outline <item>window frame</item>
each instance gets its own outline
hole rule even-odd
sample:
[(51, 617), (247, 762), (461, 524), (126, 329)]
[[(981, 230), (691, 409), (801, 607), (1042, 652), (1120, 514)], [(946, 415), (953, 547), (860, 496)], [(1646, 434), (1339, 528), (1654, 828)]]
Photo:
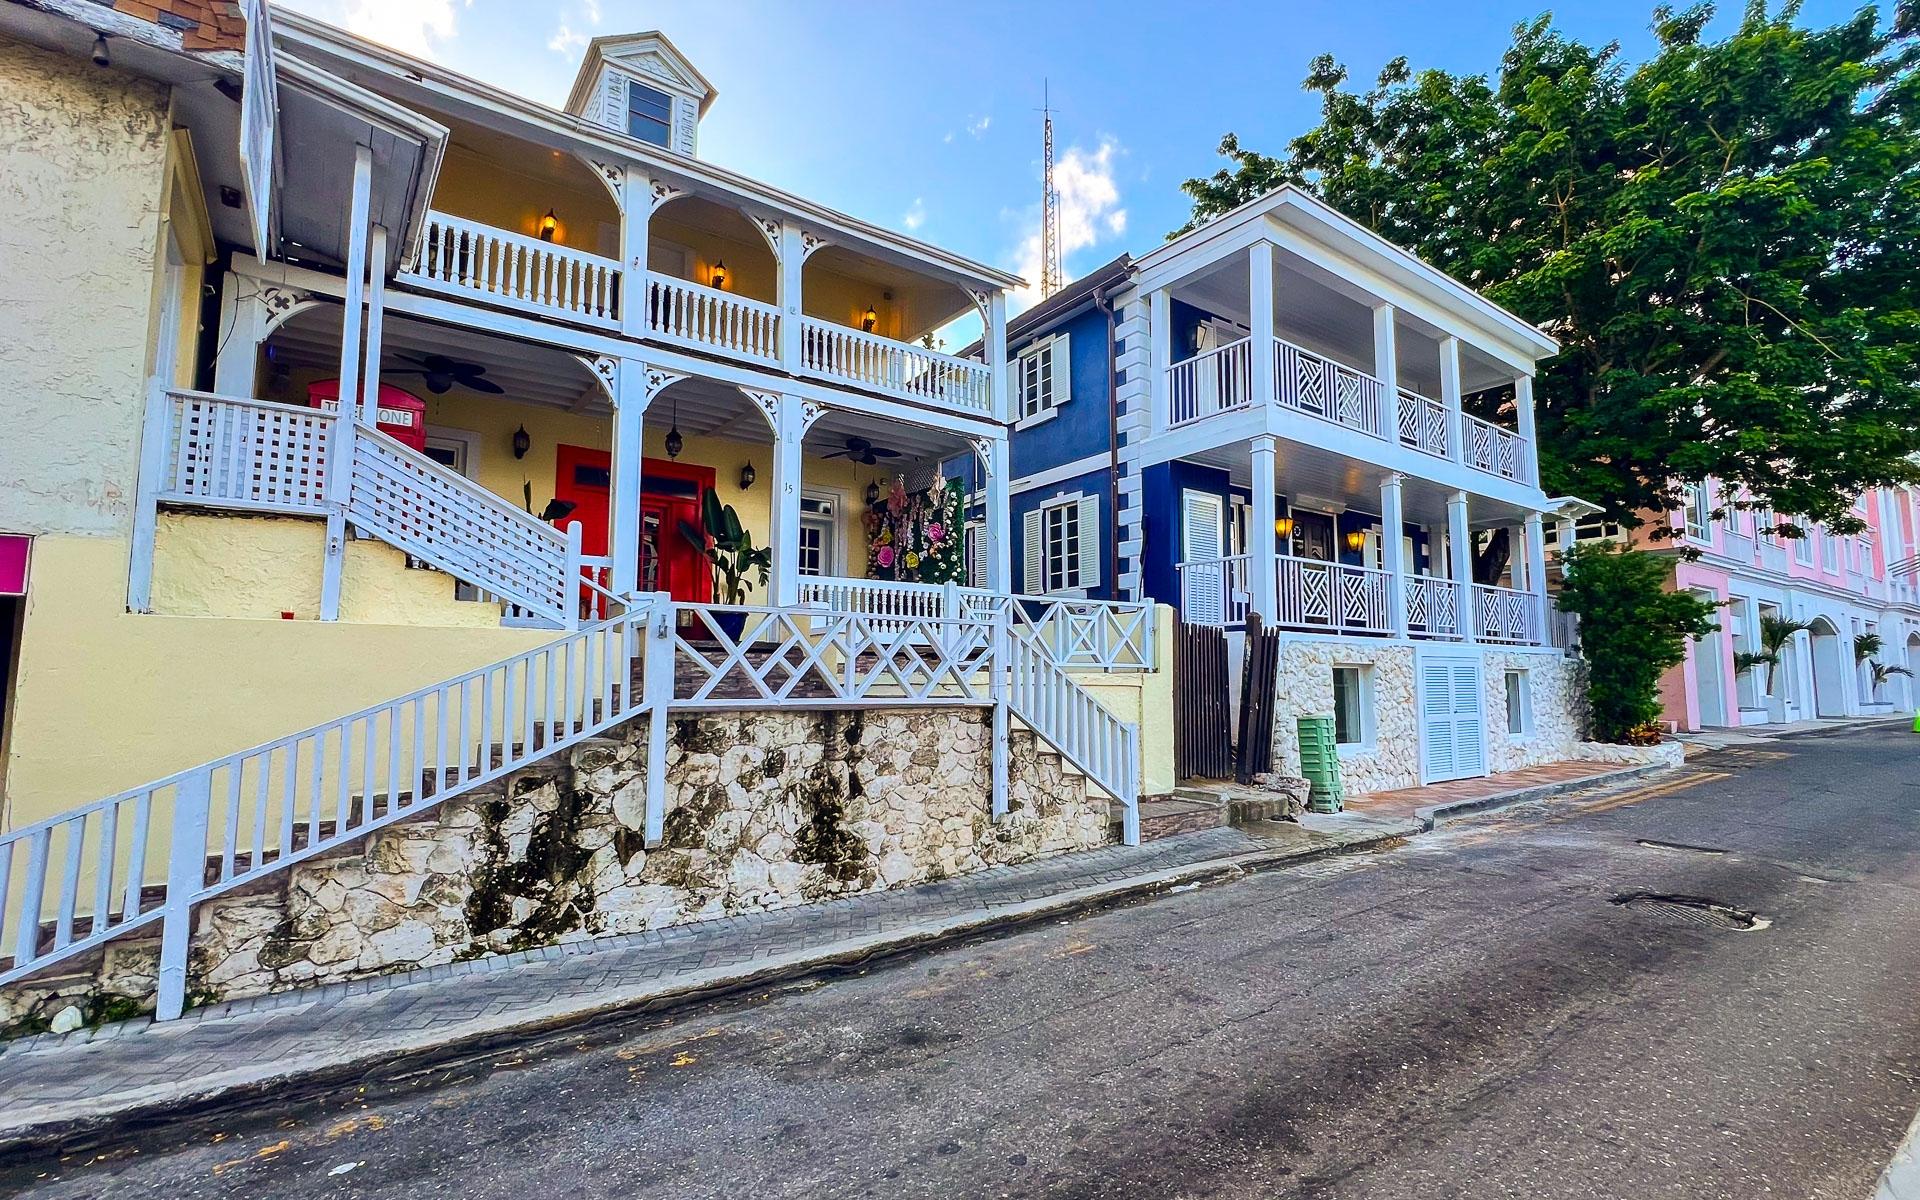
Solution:
[[(631, 76), (625, 78), (626, 83), (624, 128), (627, 135), (643, 142), (665, 149), (671, 149), (674, 141), (677, 105), (675, 95)], [(647, 113), (636, 113), (635, 102), (636, 90), (642, 90), (660, 98), (664, 103), (666, 114), (664, 120)], [(661, 122), (664, 130), (662, 140), (656, 141), (636, 131), (634, 125), (636, 115)]]
[[(1079, 496), (1046, 502), (1040, 506), (1042, 547), (1041, 562), (1041, 593), (1048, 595), (1083, 595), (1087, 585), (1081, 577), (1081, 542), (1086, 532), (1080, 528)], [(1056, 519), (1060, 527), (1059, 544), (1061, 559), (1056, 570), (1056, 542), (1054, 532)]]
[(1686, 540), (1701, 544), (1710, 544), (1712, 537), (1712, 509), (1707, 484), (1703, 482), (1688, 485), (1682, 512), (1682, 532)]
[[(1070, 374), (1063, 390), (1061, 371), (1063, 358), (1069, 374), (1071, 370), (1071, 355), (1059, 352), (1069, 344), (1066, 333), (1058, 332), (1035, 340), (1014, 357), (1014, 402), (1017, 419), (1014, 428), (1024, 429), (1053, 418), (1061, 407), (1072, 399)], [(1030, 391), (1029, 372), (1034, 375)], [(1044, 385), (1040, 384), (1044, 371)]]
[[(1372, 663), (1333, 663), (1330, 669), (1336, 752), (1344, 754), (1371, 751), (1375, 745), (1375, 726)], [(1353, 710), (1352, 723), (1359, 727), (1348, 731), (1355, 736), (1343, 741), (1340, 736), (1342, 687), (1340, 681), (1343, 673), (1351, 674), (1354, 682), (1350, 690)]]
[(1506, 732), (1508, 737), (1525, 738), (1533, 736), (1535, 731), (1531, 673), (1527, 668), (1506, 668), (1503, 673), (1503, 693), (1506, 711)]

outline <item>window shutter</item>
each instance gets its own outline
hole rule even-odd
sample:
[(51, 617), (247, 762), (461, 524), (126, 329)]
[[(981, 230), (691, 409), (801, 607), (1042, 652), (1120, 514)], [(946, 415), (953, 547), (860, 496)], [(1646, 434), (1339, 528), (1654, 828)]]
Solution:
[(1063, 331), (1054, 337), (1051, 349), (1051, 392), (1048, 405), (1055, 406), (1065, 404), (1071, 399), (1072, 385), (1072, 374), (1069, 335)]
[(1081, 586), (1089, 590), (1100, 587), (1104, 540), (1099, 520), (1099, 501), (1097, 496), (1087, 496), (1078, 500), (1079, 568)]
[(1028, 594), (1039, 594), (1045, 591), (1044, 566), (1045, 558), (1044, 535), (1041, 510), (1034, 509), (1023, 516), (1023, 545), (1024, 571), (1021, 590)]
[(987, 535), (984, 523), (974, 522), (967, 526), (968, 546), (968, 575), (970, 587), (982, 588), (987, 585)]

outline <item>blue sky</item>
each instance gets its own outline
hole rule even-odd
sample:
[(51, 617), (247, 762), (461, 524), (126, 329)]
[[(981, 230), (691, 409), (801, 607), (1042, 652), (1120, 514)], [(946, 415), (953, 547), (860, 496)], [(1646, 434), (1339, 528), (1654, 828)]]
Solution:
[[(1051, 81), (1069, 275), (1094, 267), (1120, 251), (1150, 248), (1187, 218), (1181, 180), (1219, 168), (1215, 145), (1231, 129), (1250, 147), (1272, 151), (1315, 122), (1318, 105), (1298, 87), (1310, 57), (1329, 51), (1365, 81), (1395, 55), (1455, 71), (1492, 72), (1515, 24), (1547, 10), (1535, 0), (1460, 5), (1402, 0), (1285, 0), (1279, 3), (973, 3), (954, 9), (870, 0), (550, 0), (278, 0), (546, 103), (563, 103), (587, 37), (661, 28), (713, 82), (720, 93), (701, 129), (702, 157), (986, 262), (1034, 276), (1038, 226), (1042, 79)], [(1650, 2), (1581, 0), (1552, 6), (1558, 26), (1588, 41), (1619, 40), (1633, 60), (1651, 51)], [(1841, 0), (1808, 0), (1801, 21), (1830, 24), (1856, 7)], [(1741, 4), (1722, 3), (1717, 32), (1736, 23)]]

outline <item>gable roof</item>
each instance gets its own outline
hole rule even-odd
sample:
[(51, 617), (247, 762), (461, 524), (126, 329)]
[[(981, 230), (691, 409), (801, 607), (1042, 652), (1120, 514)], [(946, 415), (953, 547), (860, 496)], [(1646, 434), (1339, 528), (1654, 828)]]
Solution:
[(703, 118), (717, 94), (717, 90), (663, 32), (653, 31), (598, 36), (588, 44), (566, 103), (566, 111), (580, 113), (586, 98), (598, 84), (601, 68), (608, 61), (618, 62), (632, 52), (655, 50), (680, 78), (672, 81), (699, 94), (698, 113)]

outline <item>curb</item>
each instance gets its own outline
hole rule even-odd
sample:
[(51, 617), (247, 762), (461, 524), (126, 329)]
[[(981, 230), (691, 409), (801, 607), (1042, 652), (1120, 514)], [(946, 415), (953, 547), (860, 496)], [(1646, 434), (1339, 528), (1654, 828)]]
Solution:
[(841, 968), (925, 952), (985, 934), (1006, 933), (1045, 920), (1106, 907), (1177, 887), (1369, 851), (1404, 838), (1409, 830), (1384, 829), (1301, 849), (1257, 850), (1154, 871), (1115, 882), (1078, 887), (1050, 896), (849, 939), (812, 951), (794, 952), (681, 977), (672, 986), (616, 989), (584, 1003), (555, 1003), (469, 1020), (440, 1038), (393, 1037), (358, 1041), (347, 1054), (332, 1050), (240, 1067), (187, 1082), (65, 1104), (37, 1106), (27, 1121), (0, 1123), (0, 1159), (52, 1149), (65, 1140), (120, 1125), (138, 1125), (146, 1131), (222, 1113), (268, 1093), (283, 1097), (291, 1088), (322, 1089), (382, 1075), (410, 1073), (475, 1053), (500, 1042), (549, 1035), (612, 1015), (648, 1015), (807, 978)]
[(1679, 769), (1675, 764), (1657, 763), (1624, 767), (1618, 770), (1577, 779), (1538, 785), (1471, 799), (1419, 807), (1414, 810), (1415, 819), (1421, 822), (1423, 832), (1431, 832), (1441, 824), (1471, 816), (1595, 787), (1616, 785), (1659, 773)]

